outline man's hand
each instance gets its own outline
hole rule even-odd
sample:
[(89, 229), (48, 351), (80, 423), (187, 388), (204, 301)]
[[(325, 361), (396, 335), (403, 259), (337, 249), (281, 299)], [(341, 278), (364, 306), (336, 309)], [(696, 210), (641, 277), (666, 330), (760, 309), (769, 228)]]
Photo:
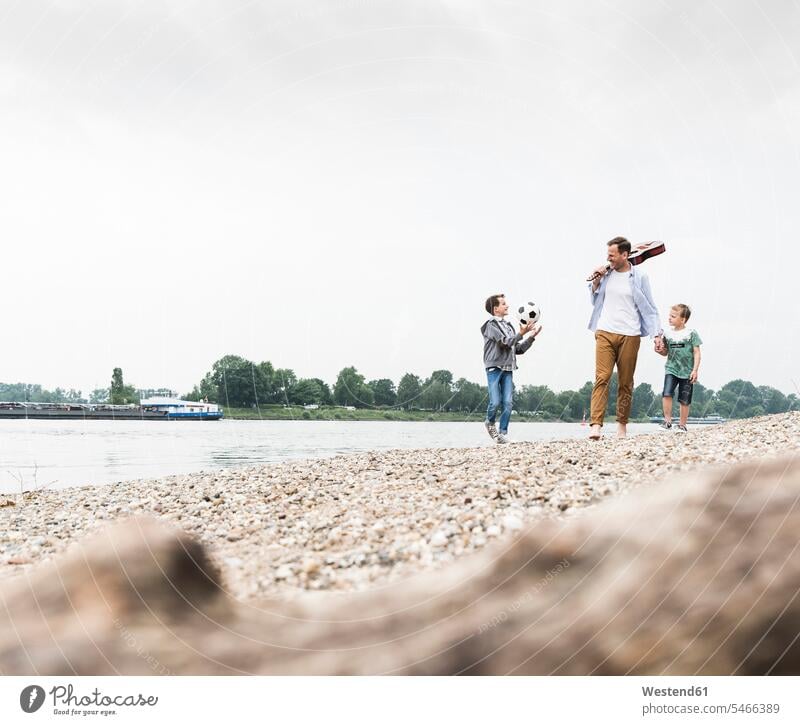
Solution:
[(593, 270), (587, 279), (587, 281), (596, 281), (600, 279), (606, 275), (610, 269), (609, 264), (604, 264), (604, 265)]
[(698, 371), (693, 369), (690, 374), (689, 378), (689, 382), (692, 384), (696, 383), (698, 379)]

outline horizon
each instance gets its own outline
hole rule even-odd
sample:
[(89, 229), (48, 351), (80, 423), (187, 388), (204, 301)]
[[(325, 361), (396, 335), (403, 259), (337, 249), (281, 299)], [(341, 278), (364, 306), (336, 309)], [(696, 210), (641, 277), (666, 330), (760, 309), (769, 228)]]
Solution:
[[(75, 390), (82, 397), (88, 398), (94, 390), (105, 388), (101, 386), (87, 390), (73, 386), (51, 385), (27, 381), (17, 381), (13, 382), (0, 380), (0, 385), (38, 385), (44, 390), (52, 392), (59, 388), (63, 391)], [(794, 395), (800, 398), (800, 390), (796, 387), (792, 390), (784, 390), (770, 383), (738, 376), (725, 381), (719, 387), (713, 387), (704, 383), (700, 380), (698, 384), (709, 390), (716, 392), (724, 385), (737, 380), (753, 383), (756, 387), (765, 386), (773, 388), (785, 395)], [(191, 393), (194, 386), (199, 385), (200, 379), (186, 390), (173, 388), (166, 386), (149, 386), (139, 385), (134, 381), (129, 381), (122, 366), (125, 385), (133, 387), (138, 391), (157, 390), (171, 390), (177, 393), (177, 397), (182, 398)], [(515, 384), (516, 391), (527, 385), (540, 386), (546, 386), (555, 392), (576, 391), (587, 383), (592, 383), (591, 376), (578, 385), (563, 387), (555, 387), (544, 381), (525, 383), (519, 385)], [(389, 379), (396, 387), (403, 375), (408, 373), (417, 375), (423, 384), (433, 372), (447, 369), (439, 367), (422, 374), (408, 371), (396, 379), (388, 376), (365, 377), (366, 382), (382, 379)], [(660, 397), (659, 393), (663, 380), (655, 385), (646, 380), (636, 379), (635, 386), (648, 382), (656, 395)], [(332, 380), (327, 380), (316, 375), (310, 375), (301, 379), (319, 378), (332, 390), (336, 381), (336, 377)], [(486, 380), (465, 378), (468, 382), (474, 383), (486, 388)], [(247, 360), (256, 365), (266, 362), (274, 361), (263, 361)], [(274, 367), (291, 370), (296, 373), (292, 367), (276, 366), (273, 362)], [(354, 367), (358, 373), (364, 375), (355, 364), (346, 367)], [(457, 377), (453, 374), (454, 383), (463, 376)], [(18, 401), (0, 401), (1, 402), (20, 402)], [(366, 407), (381, 407), (375, 405)], [(297, 375), (298, 381), (302, 377)], [(211, 370), (210, 365), (207, 372)]]

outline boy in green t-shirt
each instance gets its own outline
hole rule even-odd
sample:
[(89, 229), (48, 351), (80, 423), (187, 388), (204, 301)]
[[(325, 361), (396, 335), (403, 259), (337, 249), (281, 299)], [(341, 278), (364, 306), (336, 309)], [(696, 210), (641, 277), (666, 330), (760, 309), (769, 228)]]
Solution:
[(703, 343), (695, 329), (686, 328), (686, 323), (692, 313), (688, 305), (676, 304), (670, 309), (669, 324), (672, 330), (656, 340), (656, 352), (666, 357), (664, 386), (662, 396), (664, 422), (661, 427), (672, 429), (673, 397), (677, 386), (680, 415), (677, 431), (686, 432), (692, 395), (693, 385), (697, 380), (701, 356), (700, 345)]

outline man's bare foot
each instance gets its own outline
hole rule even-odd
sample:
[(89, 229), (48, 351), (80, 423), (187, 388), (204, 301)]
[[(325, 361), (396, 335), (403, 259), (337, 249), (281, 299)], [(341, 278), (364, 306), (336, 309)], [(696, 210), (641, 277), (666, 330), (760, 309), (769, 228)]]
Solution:
[(617, 438), (623, 438), (627, 437), (627, 424), (623, 423), (618, 423), (617, 432)]
[(590, 433), (589, 438), (592, 440), (599, 440), (601, 436), (601, 426), (597, 424), (592, 424), (590, 428)]

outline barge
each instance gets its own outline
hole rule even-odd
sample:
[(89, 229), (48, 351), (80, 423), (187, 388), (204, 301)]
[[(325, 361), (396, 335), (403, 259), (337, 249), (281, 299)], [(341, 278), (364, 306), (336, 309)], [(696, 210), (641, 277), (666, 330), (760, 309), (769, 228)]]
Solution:
[(88, 420), (221, 420), (224, 415), (222, 408), (214, 403), (189, 401), (167, 398), (143, 399), (140, 404), (121, 405), (82, 403), (0, 402), (0, 419)]

